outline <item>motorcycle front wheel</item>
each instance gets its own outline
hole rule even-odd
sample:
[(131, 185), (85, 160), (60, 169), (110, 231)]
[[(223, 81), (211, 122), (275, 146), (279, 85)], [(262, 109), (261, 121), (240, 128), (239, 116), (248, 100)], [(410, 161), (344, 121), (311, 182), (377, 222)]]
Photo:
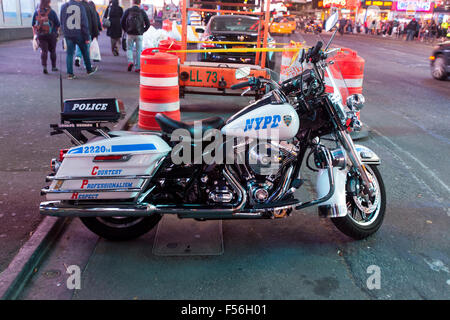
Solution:
[[(352, 194), (347, 191), (346, 203), (347, 201), (347, 215), (343, 217), (333, 218), (331, 219), (335, 226), (342, 232), (353, 239), (360, 240), (368, 237), (375, 233), (380, 227), (384, 218), (386, 207), (386, 196), (384, 184), (380, 173), (376, 165), (366, 165), (367, 170), (374, 182), (374, 196), (367, 200), (361, 194)], [(350, 182), (351, 184), (351, 179), (347, 179), (347, 187)]]
[(158, 214), (155, 214), (148, 217), (82, 217), (80, 218), (83, 224), (91, 231), (99, 236), (109, 240), (118, 241), (122, 241), (134, 239), (139, 237), (146, 233), (156, 226), (160, 220), (162, 216)]

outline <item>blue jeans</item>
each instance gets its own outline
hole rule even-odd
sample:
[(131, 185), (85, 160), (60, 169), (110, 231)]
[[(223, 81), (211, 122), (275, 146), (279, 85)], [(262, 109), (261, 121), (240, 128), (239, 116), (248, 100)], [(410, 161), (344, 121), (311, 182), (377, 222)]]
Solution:
[(73, 61), (76, 45), (80, 48), (82, 56), (86, 66), (87, 71), (90, 72), (92, 71), (92, 67), (90, 62), (89, 53), (88, 48), (87, 50), (87, 45), (84, 40), (80, 37), (81, 38), (64, 38), (66, 39), (67, 47), (67, 54), (66, 61), (67, 73), (69, 74), (73, 74)]
[[(76, 57), (80, 59), (81, 59), (82, 55), (82, 53), (79, 46), (77, 46), (76, 49)], [(90, 52), (90, 44), (92, 40), (90, 36), (89, 37), (89, 44), (86, 44), (88, 53)], [(86, 67), (86, 64), (85, 65)]]
[(406, 41), (412, 41), (414, 39), (415, 31), (413, 30), (409, 30), (411, 29), (407, 30), (407, 36)]
[[(135, 65), (135, 69), (140, 69), (140, 56), (142, 52), (143, 48), (143, 36), (141, 35), (131, 35), (127, 34), (127, 58), (129, 63), (133, 63)], [(135, 61), (133, 56), (134, 48), (136, 49), (136, 54)]]

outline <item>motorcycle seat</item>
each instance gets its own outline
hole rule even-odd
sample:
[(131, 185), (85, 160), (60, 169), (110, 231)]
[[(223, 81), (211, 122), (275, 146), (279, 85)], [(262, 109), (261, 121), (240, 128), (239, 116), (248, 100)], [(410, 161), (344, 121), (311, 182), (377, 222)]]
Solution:
[[(195, 133), (200, 134), (195, 131), (201, 131), (201, 137), (210, 129), (219, 129), (223, 127), (225, 123), (221, 117), (210, 117), (210, 118), (187, 122), (179, 121), (170, 118), (164, 114), (159, 113), (154, 117), (162, 130), (165, 134), (170, 134), (177, 129), (185, 129), (190, 133), (191, 137), (195, 137)], [(197, 121), (200, 123), (195, 126)]]

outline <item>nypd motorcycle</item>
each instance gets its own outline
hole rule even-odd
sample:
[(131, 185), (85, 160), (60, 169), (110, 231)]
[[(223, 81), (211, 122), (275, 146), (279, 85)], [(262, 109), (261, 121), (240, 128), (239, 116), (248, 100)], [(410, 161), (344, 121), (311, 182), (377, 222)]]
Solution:
[[(107, 239), (124, 240), (139, 237), (156, 226), (164, 214), (174, 214), (181, 218), (191, 218), (201, 221), (213, 219), (264, 219), (283, 218), (307, 207), (316, 206), (321, 217), (328, 217), (341, 232), (355, 239), (363, 239), (375, 233), (381, 225), (385, 214), (386, 195), (379, 169), (380, 159), (371, 149), (353, 143), (349, 132), (361, 126), (356, 114), (363, 106), (365, 100), (361, 94), (349, 95), (331, 55), (339, 49), (328, 49), (336, 31), (324, 49), (321, 41), (307, 51), (302, 50), (297, 57), (299, 64), (310, 66), (297, 75), (283, 82), (278, 82), (268, 79), (248, 77), (249, 73), (245, 67), (236, 71), (236, 79), (243, 80), (232, 88), (266, 92), (262, 97), (225, 121), (215, 117), (192, 123), (176, 121), (162, 114), (155, 116), (162, 132), (110, 131), (105, 124), (117, 122), (123, 115), (123, 103), (115, 99), (64, 100), (61, 124), (52, 125), (53, 134), (65, 133), (76, 146), (61, 150), (59, 158), (52, 160), (52, 172), (47, 178), (48, 186), (41, 190), (47, 201), (40, 203), (40, 212), (45, 215), (64, 217), (79, 217), (91, 231)], [(297, 200), (294, 192), (304, 184), (303, 164), (317, 175), (316, 194), (306, 201)], [(329, 32), (337, 23), (337, 13), (327, 20), (325, 28)], [(325, 92), (325, 86), (332, 88), (332, 93)], [(87, 139), (87, 133), (95, 136)]]

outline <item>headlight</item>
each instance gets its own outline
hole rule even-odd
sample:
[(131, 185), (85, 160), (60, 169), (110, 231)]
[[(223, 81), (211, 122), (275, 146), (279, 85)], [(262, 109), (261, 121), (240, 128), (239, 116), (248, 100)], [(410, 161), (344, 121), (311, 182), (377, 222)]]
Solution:
[(359, 111), (363, 108), (365, 101), (365, 100), (364, 96), (361, 94), (353, 94), (349, 96), (346, 101), (348, 108), (353, 111)]

